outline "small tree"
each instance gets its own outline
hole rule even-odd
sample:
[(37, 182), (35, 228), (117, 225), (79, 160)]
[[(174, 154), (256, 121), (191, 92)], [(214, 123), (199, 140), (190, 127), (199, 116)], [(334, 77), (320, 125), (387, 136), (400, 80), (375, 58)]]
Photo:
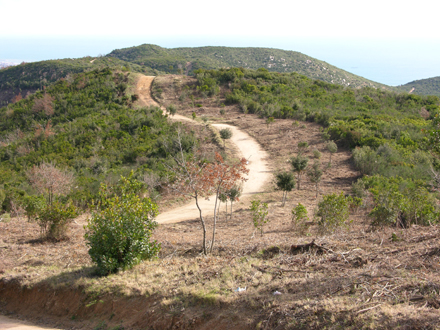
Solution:
[(255, 229), (260, 231), (261, 236), (263, 236), (263, 225), (268, 222), (267, 215), (268, 217), (268, 205), (267, 203), (263, 203), (262, 204), (260, 200), (255, 200), (251, 202), (251, 206), (250, 209), (252, 213), (253, 222)]
[(309, 146), (307, 141), (301, 141), (303, 142), (298, 142), (297, 146), (298, 148), (298, 154), (301, 154), (308, 149)]
[(52, 204), (48, 205), (37, 211), (37, 221), (40, 227), (42, 235), (49, 239), (60, 240), (65, 238), (67, 230), (68, 225), (78, 214), (76, 207), (70, 202), (66, 204), (63, 204), (58, 201), (54, 201)]
[(292, 157), (290, 160), (291, 166), (292, 164), (293, 171), (297, 173), (297, 179), (298, 187), (297, 185), (298, 191), (300, 188), (301, 176), (306, 169), (308, 164), (309, 159), (307, 157), (303, 157), (300, 153), (296, 157)]
[(169, 112), (171, 116), (173, 116), (177, 113), (177, 109), (175, 105), (172, 104), (170, 105), (166, 108), (168, 112)]
[(230, 200), (231, 206), (230, 216), (232, 220), (233, 205), (233, 202), (238, 201), (242, 193), (242, 186), (240, 185), (234, 185), (232, 188), (226, 191), (226, 194), (229, 200)]
[(267, 128), (269, 129), (270, 126), (273, 122), (274, 124), (275, 119), (274, 121), (274, 117), (268, 117), (266, 120)]
[(220, 203), (225, 203), (226, 211), (225, 209), (226, 217), (226, 221), (227, 219), (228, 213), (228, 209), (227, 205), (228, 201), (228, 197), (225, 192), (224, 192), (220, 193), (220, 194), (218, 198), (219, 198), (219, 203), (218, 212), (220, 212)]
[(312, 183), (315, 184), (316, 194), (316, 198), (318, 198), (319, 190), (319, 183), (321, 182), (322, 174), (323, 176), (323, 171), (321, 170), (319, 161), (315, 161), (312, 167), (307, 171), (307, 175)]
[(292, 221), (295, 225), (295, 226), (301, 233), (305, 231), (306, 226), (306, 222), (309, 220), (308, 215), (307, 208), (306, 210), (305, 206), (300, 203), (298, 203), (298, 205), (292, 209), (291, 214), (292, 212)]
[(195, 120), (197, 116), (195, 112), (192, 112), (192, 116), (193, 120)]
[(101, 202), (97, 205), (97, 209), (93, 214), (86, 227), (85, 238), (89, 247), (89, 254), (92, 260), (97, 266), (100, 274), (105, 275), (130, 268), (144, 260), (156, 256), (161, 246), (155, 241), (151, 242), (150, 237), (157, 224), (153, 219), (158, 214), (157, 205), (148, 198), (140, 198), (139, 193), (143, 183), (133, 179), (133, 171), (128, 178), (121, 177), (116, 190), (112, 191), (105, 185), (101, 184), (100, 196)]
[(327, 149), (329, 150), (330, 154), (329, 166), (330, 164), (331, 166), (332, 158), (332, 154), (336, 153), (338, 149), (338, 148), (335, 142), (333, 141), (329, 141), (327, 144)]
[(56, 168), (54, 164), (44, 162), (38, 166), (34, 165), (32, 169), (26, 173), (31, 184), (37, 191), (45, 193), (48, 199), (49, 205), (54, 201), (54, 197), (58, 195), (63, 195), (67, 194), (70, 190), (73, 183), (73, 174)]
[(232, 129), (226, 128), (219, 130), (220, 136), (223, 139), (224, 143), (224, 149), (225, 147), (225, 141), (231, 138), (233, 134), (231, 130)]
[(174, 175), (173, 183), (168, 187), (173, 191), (179, 194), (193, 198), (199, 211), (199, 215), (203, 230), (203, 253), (206, 255), (208, 251), (206, 244), (206, 225), (199, 202), (199, 198), (208, 197), (211, 193), (215, 193), (214, 218), (213, 233), (210, 251), (212, 251), (215, 242), (216, 224), (218, 216), (218, 208), (219, 198), (222, 193), (230, 189), (239, 181), (245, 181), (243, 175), (249, 173), (246, 167), (247, 161), (243, 158), (238, 162), (232, 165), (226, 164), (221, 156), (217, 152), (215, 155), (215, 162), (211, 163), (207, 163), (203, 160), (198, 160), (194, 154), (188, 161), (184, 156), (180, 136), (176, 142), (179, 146), (180, 150), (180, 157), (175, 158), (176, 165), (170, 169)]
[(283, 172), (276, 174), (276, 183), (278, 190), (279, 190), (283, 191), (282, 206), (284, 207), (287, 195), (288, 192), (293, 190), (296, 184), (293, 173), (287, 172)]
[(342, 191), (339, 195), (335, 193), (333, 194), (323, 196), (323, 200), (318, 204), (318, 210), (317, 215), (321, 218), (318, 222), (319, 227), (322, 232), (334, 232), (338, 228), (346, 224), (349, 216), (349, 201), (345, 197), (344, 193)]
[(248, 173), (249, 171), (246, 167), (247, 161), (244, 157), (238, 162), (232, 165), (226, 164), (220, 154), (216, 153), (215, 156), (216, 162), (208, 164), (205, 170), (205, 180), (207, 180), (215, 192), (216, 196), (214, 211), (214, 219), (213, 232), (210, 251), (211, 253), (215, 242), (216, 224), (218, 218), (217, 205), (219, 198), (223, 191), (229, 191), (237, 182), (246, 180), (243, 175)]

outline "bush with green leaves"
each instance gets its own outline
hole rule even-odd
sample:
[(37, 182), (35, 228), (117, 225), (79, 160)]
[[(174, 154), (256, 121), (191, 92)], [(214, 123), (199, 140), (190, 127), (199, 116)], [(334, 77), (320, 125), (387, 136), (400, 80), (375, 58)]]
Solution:
[(321, 169), (321, 165), (319, 161), (315, 161), (313, 165), (314, 166), (311, 166), (307, 172), (307, 176), (309, 177), (310, 182), (311, 182), (315, 185), (316, 197), (317, 198), (318, 198), (319, 190), (319, 184), (321, 181), (321, 177), (322, 179), (323, 172)]
[(23, 205), (28, 221), (31, 221), (36, 219), (41, 210), (45, 209), (47, 205), (46, 200), (46, 198), (42, 195), (26, 195), (23, 199)]
[(306, 207), (300, 203), (298, 203), (298, 205), (292, 209), (291, 214), (292, 212), (292, 222), (293, 222), (296, 229), (301, 233), (305, 232), (306, 227), (306, 223), (309, 219), (308, 217), (308, 213)]
[(406, 228), (412, 224), (427, 225), (433, 224), (439, 222), (440, 213), (436, 197), (425, 188), (412, 181), (405, 180), (399, 177), (393, 178), (385, 178), (378, 176), (366, 178), (374, 199), (374, 207), (369, 216), (373, 219), (371, 224), (373, 227), (388, 226), (392, 225)]
[(76, 207), (70, 202), (64, 204), (57, 200), (49, 204), (42, 208), (37, 210), (37, 216), (36, 218), (41, 230), (41, 232), (45, 237), (49, 239), (60, 240), (66, 238), (67, 229), (69, 224), (74, 218), (78, 216), (78, 212)]
[(6, 198), (6, 194), (4, 190), (5, 189), (0, 188), (0, 211), (1, 211), (3, 207), (3, 203)]
[(306, 170), (309, 160), (308, 158), (303, 156), (300, 154), (296, 155), (298, 156), (292, 157), (291, 156), (290, 162), (292, 166), (293, 171), (297, 173), (297, 186), (298, 190), (300, 189), (301, 177), (304, 171)]
[(296, 184), (295, 179), (293, 173), (289, 172), (285, 171), (287, 172), (281, 172), (275, 175), (277, 189), (283, 191), (282, 206), (284, 207), (287, 195), (288, 192), (293, 190)]
[(101, 201), (86, 227), (85, 239), (89, 248), (89, 254), (96, 265), (100, 274), (104, 275), (131, 268), (143, 260), (155, 257), (161, 246), (155, 241), (150, 241), (151, 234), (158, 224), (153, 220), (158, 213), (157, 205), (148, 198), (140, 198), (139, 194), (142, 187), (142, 183), (133, 178), (133, 172), (128, 178), (122, 177), (118, 184), (117, 188), (113, 191), (103, 184), (100, 193)]
[(177, 113), (177, 109), (175, 105), (172, 104), (170, 105), (166, 108), (170, 115), (173, 116)]
[(349, 217), (349, 200), (345, 196), (342, 191), (339, 195), (335, 193), (323, 196), (323, 200), (318, 203), (318, 207), (317, 216), (320, 217), (318, 224), (320, 232), (325, 233), (332, 233), (337, 229), (343, 226), (347, 226), (347, 221)]
[(338, 149), (338, 148), (335, 142), (333, 141), (329, 141), (327, 144), (327, 148), (330, 153), (329, 163), (331, 166), (332, 158), (332, 154), (336, 153)]
[(224, 147), (225, 149), (225, 144), (226, 140), (227, 140), (231, 138), (233, 134), (231, 129), (229, 128), (224, 128), (219, 131), (219, 133), (221, 138), (224, 142)]
[(238, 201), (240, 196), (241, 196), (242, 192), (243, 189), (241, 185), (235, 185), (230, 189), (225, 192), (225, 193), (230, 202), (231, 206), (230, 216), (232, 220), (233, 205), (233, 202)]
[(322, 155), (322, 154), (318, 149), (314, 149), (313, 151), (313, 155), (316, 159), (320, 159)]
[(252, 216), (253, 222), (255, 229), (260, 231), (261, 236), (263, 236), (263, 225), (269, 221), (267, 217), (268, 215), (268, 205), (267, 203), (263, 203), (259, 200), (253, 200), (255, 201), (251, 201), (251, 205), (250, 209), (252, 212)]
[(308, 149), (309, 145), (307, 141), (299, 141), (297, 145), (298, 149), (298, 153), (300, 154), (304, 152)]

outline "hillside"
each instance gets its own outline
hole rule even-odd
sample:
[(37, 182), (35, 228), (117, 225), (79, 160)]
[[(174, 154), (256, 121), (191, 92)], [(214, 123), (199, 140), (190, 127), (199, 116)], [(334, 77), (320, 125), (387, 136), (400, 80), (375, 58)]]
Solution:
[(406, 92), (410, 92), (414, 94), (425, 95), (435, 95), (440, 96), (440, 77), (435, 77), (431, 78), (423, 79), (413, 81), (395, 88), (400, 91)]
[(65, 78), (67, 75), (81, 72), (109, 67), (109, 68), (149, 74), (158, 74), (158, 72), (149, 68), (140, 66), (136, 64), (113, 58), (100, 57), (96, 58), (90, 57), (75, 59), (64, 59), (25, 63), (0, 70), (0, 107), (12, 101), (19, 94), (23, 97), (55, 82), (61, 78)]
[(324, 62), (298, 52), (267, 48), (248, 48), (214, 47), (175, 48), (169, 49), (149, 44), (144, 44), (139, 46), (115, 50), (106, 56), (116, 58), (141, 65), (145, 65), (158, 70), (170, 73), (183, 73), (190, 74), (199, 69), (214, 69), (232, 67), (240, 67), (252, 69), (265, 68), (271, 72), (296, 72), (307, 76), (312, 79), (317, 79), (345, 86), (356, 87), (368, 86), (383, 89), (392, 89), (391, 87), (362, 78)]
[[(42, 240), (37, 224), (18, 217), (0, 223), (0, 289), (3, 294), (0, 312), (28, 318), (65, 328), (88, 329), (332, 329), (438, 329), (439, 309), (439, 246), (440, 238), (438, 197), (425, 174), (433, 162), (429, 141), (420, 130), (432, 127), (428, 116), (438, 112), (439, 98), (393, 93), (367, 88), (353, 90), (311, 79), (295, 73), (279, 74), (261, 70), (199, 70), (195, 77), (164, 75), (153, 80), (153, 97), (164, 107), (175, 106), (178, 114), (189, 117), (185, 122), (210, 132), (209, 123), (229, 123), (253, 137), (270, 156), (266, 158), (272, 175), (292, 169), (290, 159), (300, 155), (309, 159), (309, 172), (314, 162), (322, 169), (322, 179), (318, 189), (308, 174), (303, 176), (302, 183), (289, 192), (285, 206), (281, 203), (282, 192), (271, 182), (251, 198), (268, 204), (268, 218), (260, 235), (256, 230), (248, 199), (235, 202), (233, 215), (227, 216), (222, 203), (217, 228), (217, 243), (211, 255), (201, 256), (202, 227), (198, 219), (159, 225), (152, 237), (163, 245), (157, 259), (144, 261), (131, 269), (107, 276), (98, 276), (89, 256), (84, 234), (88, 215), (77, 217), (70, 227), (69, 238), (58, 242)], [(98, 134), (92, 136), (75, 138), (79, 146), (86, 140), (97, 141), (96, 145), (82, 149), (103, 158), (108, 153), (100, 148), (99, 134), (112, 134), (103, 141), (130, 142), (131, 127), (140, 121), (117, 116), (125, 107), (116, 107), (117, 123), (106, 121), (113, 117), (98, 108), (80, 127), (74, 122), (71, 127), (82, 134)], [(321, 205), (326, 197), (334, 195), (346, 200), (332, 212)], [(112, 103), (127, 102), (121, 94), (106, 102), (106, 94), (99, 98), (101, 107), (115, 107)], [(25, 163), (8, 147), (5, 156), (12, 156), (7, 162), (18, 169)], [(101, 85), (105, 86), (125, 76), (102, 72)], [(332, 215), (343, 209), (349, 213), (338, 226), (332, 226)], [(300, 203), (306, 207), (308, 217), (300, 219), (292, 212)], [(124, 149), (112, 150), (112, 156), (139, 149), (126, 142)], [(75, 78), (71, 91), (79, 89), (84, 73)], [(336, 153), (329, 150), (329, 134), (338, 144)], [(155, 125), (133, 130), (138, 134), (150, 133)], [(147, 169), (161, 160), (157, 158), (143, 165)], [(233, 143), (227, 141), (224, 152), (234, 150)], [(212, 217), (205, 217), (209, 230), (214, 226)], [(11, 107), (18, 117), (21, 101)], [(96, 93), (91, 84), (84, 96)], [(154, 111), (158, 124), (166, 125)], [(146, 88), (135, 93), (149, 93), (150, 89)], [(256, 161), (252, 154), (247, 160)]]
[[(40, 91), (6, 107), (0, 108), (0, 207), (9, 211), (13, 205), (22, 204), (25, 197), (38, 193), (28, 182), (29, 169), (42, 163), (50, 163), (71, 173), (75, 178), (75, 188), (69, 191), (68, 198), (72, 199), (78, 206), (84, 207), (97, 196), (100, 183), (109, 182), (135, 170), (137, 176), (141, 177), (147, 172), (156, 176), (164, 175), (167, 171), (161, 161), (171, 153), (165, 148), (177, 133), (178, 125), (169, 123), (158, 107), (137, 107), (137, 96), (134, 92), (136, 81), (136, 74), (128, 72), (117, 72), (106, 68), (72, 75), (47, 87), (44, 92)], [(193, 132), (180, 133), (185, 140), (185, 151), (197, 142)]]

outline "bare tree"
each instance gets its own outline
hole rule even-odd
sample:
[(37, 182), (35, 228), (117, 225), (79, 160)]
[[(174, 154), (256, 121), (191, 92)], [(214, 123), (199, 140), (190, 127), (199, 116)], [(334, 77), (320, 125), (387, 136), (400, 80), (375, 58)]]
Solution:
[(38, 166), (34, 165), (27, 173), (28, 178), (30, 182), (35, 189), (39, 191), (43, 191), (47, 196), (49, 204), (51, 205), (56, 195), (63, 195), (67, 194), (70, 190), (72, 186), (74, 178), (73, 174), (69, 172), (58, 169), (53, 163), (48, 163), (44, 162)]
[(53, 97), (48, 94), (44, 90), (44, 94), (42, 98), (36, 98), (33, 105), (32, 110), (34, 113), (38, 113), (43, 112), (47, 116), (51, 116), (54, 114)]

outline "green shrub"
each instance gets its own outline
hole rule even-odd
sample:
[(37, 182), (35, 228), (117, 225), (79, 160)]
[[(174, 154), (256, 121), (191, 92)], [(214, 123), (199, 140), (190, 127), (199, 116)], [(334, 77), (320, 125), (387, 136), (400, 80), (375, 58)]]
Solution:
[(168, 112), (169, 112), (171, 116), (173, 116), (177, 113), (177, 109), (175, 105), (172, 104), (170, 105), (166, 108)]
[(320, 159), (322, 155), (322, 154), (318, 149), (314, 149), (313, 152), (313, 154), (316, 159)]
[(9, 213), (5, 213), (1, 215), (0, 216), (0, 221), (6, 223), (8, 223), (11, 219), (11, 217)]
[(29, 222), (30, 221), (35, 220), (40, 212), (47, 207), (46, 202), (46, 198), (42, 195), (26, 195), (23, 200), (23, 205)]
[(6, 198), (6, 194), (4, 190), (1, 187), (0, 189), (0, 212), (2, 209), (3, 203)]
[(89, 247), (89, 254), (96, 265), (100, 274), (105, 275), (130, 268), (144, 260), (156, 256), (161, 246), (156, 241), (150, 242), (150, 237), (157, 224), (153, 219), (158, 213), (157, 205), (148, 198), (140, 198), (138, 194), (142, 184), (134, 179), (132, 173), (128, 179), (121, 176), (119, 193), (115, 195), (110, 195), (106, 186), (102, 184), (101, 195), (101, 200), (106, 202), (99, 206), (97, 211), (93, 213), (86, 228), (85, 238)]
[(300, 203), (298, 203), (298, 205), (292, 209), (291, 214), (292, 212), (292, 223), (293, 221), (295, 227), (300, 233), (304, 233), (304, 232), (306, 228), (306, 222), (309, 220), (308, 215), (307, 208), (306, 210), (305, 206)]
[(440, 214), (435, 197), (427, 191), (424, 187), (410, 186), (403, 188), (405, 184), (398, 185), (384, 178), (383, 181), (386, 183), (379, 189), (371, 189), (374, 196), (374, 208), (369, 214), (373, 219), (371, 225), (374, 227), (390, 225), (396, 225), (404, 228), (408, 227), (412, 224), (428, 225), (433, 224), (438, 222)]
[(277, 189), (283, 191), (282, 204), (283, 208), (284, 207), (287, 195), (288, 192), (293, 190), (295, 186), (296, 182), (293, 173), (289, 172), (279, 172), (281, 173), (277, 173), (275, 177), (276, 181)]
[(51, 205), (47, 205), (46, 207), (37, 210), (37, 221), (40, 227), (42, 233), (46, 238), (51, 239), (59, 240), (65, 238), (67, 230), (68, 225), (74, 218), (78, 216), (78, 213), (76, 208), (71, 202), (64, 204), (58, 201), (54, 201)]
[(375, 196), (375, 205), (369, 216), (373, 218), (371, 225), (374, 227), (389, 225), (393, 225), (398, 221), (400, 222), (403, 211), (403, 207), (405, 202), (404, 196), (397, 190), (390, 189), (388, 190), (383, 190)]
[(333, 232), (338, 228), (345, 226), (349, 216), (349, 202), (342, 191), (339, 195), (335, 193), (323, 196), (323, 200), (318, 203), (318, 210), (317, 214), (320, 218), (318, 222), (319, 228), (322, 233), (329, 233)]
[(260, 200), (253, 200), (255, 201), (251, 201), (251, 205), (250, 209), (252, 212), (253, 223), (255, 228), (260, 231), (261, 236), (263, 236), (263, 225), (268, 222), (267, 215), (268, 217), (268, 205), (267, 203), (263, 203), (262, 204)]

